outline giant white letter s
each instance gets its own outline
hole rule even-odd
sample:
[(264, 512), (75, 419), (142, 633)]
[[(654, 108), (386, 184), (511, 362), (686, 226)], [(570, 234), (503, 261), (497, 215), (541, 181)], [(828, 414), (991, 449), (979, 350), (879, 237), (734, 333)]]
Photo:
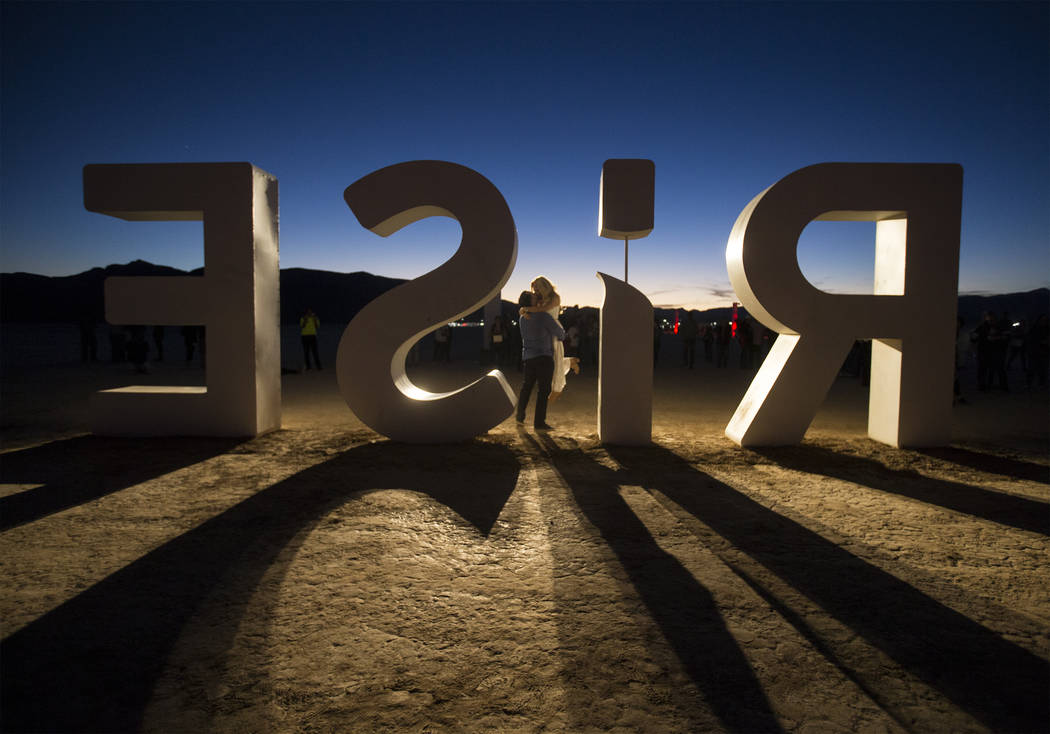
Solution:
[[(955, 340), (962, 181), (962, 167), (953, 164), (827, 163), (806, 167), (787, 176), (753, 199), (739, 216), (730, 236), (726, 254), (730, 280), (745, 308), (762, 323), (781, 333), (727, 427), (726, 436), (747, 447), (800, 442), (855, 339), (873, 339), (868, 431), (872, 438), (896, 446), (929, 446), (949, 443)], [(813, 219), (876, 221), (875, 295), (834, 295), (816, 289), (803, 277), (797, 261), (797, 241), (804, 227)]]
[(406, 442), (435, 443), (465, 441), (496, 426), (511, 415), (517, 401), (502, 372), (494, 370), (468, 386), (446, 393), (431, 393), (412, 384), (405, 371), (406, 357), (413, 344), (430, 330), (478, 309), (498, 294), (511, 275), (516, 259), (517, 239), (513, 218), (502, 195), (487, 179), (469, 168), (443, 161), (413, 161), (382, 168), (348, 186), (343, 196), (362, 226), (385, 237), (418, 220), (437, 215), (456, 219), (462, 227), (462, 242), (453, 257), (433, 271), (382, 294), (360, 311), (347, 327), (338, 345), (337, 376), (340, 390), (350, 408), (362, 422), (387, 437)]

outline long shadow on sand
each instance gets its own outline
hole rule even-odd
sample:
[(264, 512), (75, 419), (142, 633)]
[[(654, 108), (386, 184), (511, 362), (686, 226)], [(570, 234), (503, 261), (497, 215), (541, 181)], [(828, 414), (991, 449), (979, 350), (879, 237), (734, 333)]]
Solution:
[[(360, 492), (388, 488), (407, 489), (430, 495), (487, 536), (516, 484), (520, 465), (510, 448), (477, 442), (454, 446), (409, 446), (383, 443), (358, 446), (261, 491), (196, 528), (164, 544), (5, 639), (0, 646), (0, 691), (3, 700), (2, 727), (8, 731), (135, 731), (178, 636), (211, 592), (231, 586), (243, 590), (245, 602), (284, 548), (300, 533), (308, 532), (330, 512)], [(229, 649), (240, 617), (214, 629), (216, 649)]]
[[(556, 470), (566, 482), (579, 509), (587, 520), (596, 527), (613, 552), (679, 660), (727, 732), (778, 732), (782, 730), (750, 665), (725, 623), (711, 593), (673, 556), (662, 549), (645, 526), (618, 492), (619, 485), (630, 483), (620, 473), (596, 463), (572, 442), (566, 449), (547, 435), (538, 439)], [(524, 433), (525, 439), (539, 446), (534, 438)], [(578, 722), (581, 729), (587, 728), (589, 722)]]
[[(979, 721), (996, 731), (1046, 731), (1050, 725), (1050, 669), (1045, 661), (805, 527), (761, 505), (735, 489), (702, 472), (672, 452), (660, 447), (608, 449), (622, 467), (617, 483), (639, 485), (667, 499), (714, 531), (709, 543), (722, 539), (738, 552), (733, 557), (748, 567), (749, 584), (771, 574), (810, 600)], [(877, 662), (843, 655), (832, 661), (864, 686), (887, 710), (904, 716)]]
[(1050, 484), (1050, 467), (1043, 464), (981, 452), (959, 447), (931, 447), (917, 450), (921, 453), (945, 461), (983, 471), (1013, 478)]
[(898, 495), (1024, 530), (1050, 536), (1050, 507), (1047, 503), (952, 481), (928, 477), (914, 471), (892, 469), (873, 459), (840, 453), (822, 447), (808, 445), (773, 448), (762, 448), (755, 451), (784, 468), (841, 479), (855, 484)]
[[(209, 438), (139, 439), (81, 436), (52, 442), (35, 447), (6, 453), (0, 456), (0, 482), (15, 484), (38, 484), (43, 485), (0, 499), (0, 530), (5, 530), (90, 501), (222, 454), (242, 441), (231, 439)], [(149, 461), (142, 460), (148, 453)]]

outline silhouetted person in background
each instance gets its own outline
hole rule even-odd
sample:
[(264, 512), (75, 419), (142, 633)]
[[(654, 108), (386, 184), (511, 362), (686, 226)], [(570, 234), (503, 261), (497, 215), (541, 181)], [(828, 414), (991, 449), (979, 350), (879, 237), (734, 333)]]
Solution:
[(1007, 334), (1007, 354), (1005, 364), (1005, 369), (1008, 373), (1014, 360), (1019, 358), (1022, 374), (1026, 374), (1027, 370), (1027, 363), (1025, 345), (1026, 329), (1024, 321), (1022, 320), (1008, 325), (1009, 330)]
[(153, 325), (152, 337), (157, 356), (157, 361), (161, 362), (164, 361), (164, 345), (165, 327), (162, 325)]
[(301, 339), (303, 350), (305, 367), (306, 371), (311, 369), (311, 355), (312, 355), (315, 368), (319, 370), (323, 369), (319, 357), (317, 336), (320, 323), (318, 318), (311, 308), (307, 308), (304, 314), (299, 320)]
[(501, 367), (505, 366), (506, 360), (506, 352), (509, 341), (507, 330), (502, 315), (496, 315), (493, 320), (490, 333), (492, 346), (496, 356), (496, 362), (497, 366)]
[(433, 357), (434, 361), (450, 361), (452, 335), (451, 334), (451, 329), (446, 323), (434, 333), (434, 338)]
[(761, 358), (759, 364), (763, 363), (778, 336), (777, 332), (767, 326), (763, 326), (761, 350)]
[(508, 348), (508, 357), (512, 362), (518, 372), (523, 372), (522, 349), (522, 343), (520, 327), (516, 321), (511, 320), (509, 329), (510, 345)]
[(991, 312), (986, 312), (982, 321), (974, 331), (972, 337), (976, 343), (978, 367), (978, 389), (983, 392), (989, 389), (993, 380), (997, 378), (1001, 389), (1008, 390), (1005, 370), (1006, 336), (999, 321), (995, 317)]
[(682, 365), (693, 370), (695, 359), (695, 351), (696, 341), (699, 335), (699, 328), (694, 319), (692, 312), (686, 312), (686, 316), (679, 326), (679, 335), (682, 341)]
[(578, 325), (579, 315), (566, 327), (566, 337), (564, 347), (565, 356), (580, 358), (580, 330)]
[(136, 372), (143, 373), (147, 373), (146, 363), (149, 349), (146, 337), (146, 331), (145, 326), (136, 325), (127, 327), (128, 336), (127, 349), (127, 356), (129, 361), (134, 365)]
[(701, 337), (704, 347), (704, 356), (706, 362), (713, 362), (713, 348), (715, 337), (715, 330), (713, 325), (709, 323), (705, 323), (701, 329)]
[[(521, 315), (519, 323), (522, 341), (522, 357), (524, 368), (524, 377), (519, 396), (516, 413), (516, 420), (519, 424), (524, 422), (526, 408), (534, 387), (538, 389), (534, 414), (534, 427), (538, 430), (547, 430), (551, 428), (546, 422), (547, 405), (554, 373), (553, 339), (564, 340), (565, 333), (558, 321), (545, 311)], [(519, 307), (523, 309), (530, 308), (533, 304), (533, 295), (531, 291), (523, 291), (519, 297)]]
[(715, 337), (716, 359), (716, 367), (721, 368), (727, 367), (728, 361), (729, 348), (732, 338), (732, 331), (729, 322), (718, 322), (715, 327), (716, 331)]
[(661, 344), (661, 334), (662, 330), (658, 318), (654, 319), (653, 330), (653, 365), (656, 366), (658, 362), (659, 353)]
[(183, 338), (186, 363), (189, 364), (193, 361), (194, 355), (198, 347), (201, 355), (201, 360), (203, 365), (205, 348), (204, 337), (204, 327), (195, 325), (186, 325), (181, 328), (180, 332)]
[(581, 364), (585, 356), (589, 364), (598, 365), (598, 354), (600, 335), (600, 329), (598, 320), (590, 313), (588, 313), (584, 322), (581, 326), (581, 345), (580, 352)]
[(753, 329), (749, 318), (744, 317), (739, 320), (738, 325), (737, 339), (740, 349), (740, 369), (751, 369), (753, 364)]
[(185, 352), (185, 360), (187, 364), (192, 361), (194, 354), (196, 342), (196, 336), (195, 327), (187, 325), (181, 327), (180, 332), (183, 339)]
[(80, 339), (81, 357), (81, 362), (93, 362), (97, 361), (97, 343), (96, 322), (93, 317), (88, 316), (81, 319), (78, 323)]
[(109, 329), (109, 338), (111, 353), (111, 362), (116, 363), (122, 363), (127, 361), (127, 354), (126, 350), (127, 336), (122, 326), (111, 325)]

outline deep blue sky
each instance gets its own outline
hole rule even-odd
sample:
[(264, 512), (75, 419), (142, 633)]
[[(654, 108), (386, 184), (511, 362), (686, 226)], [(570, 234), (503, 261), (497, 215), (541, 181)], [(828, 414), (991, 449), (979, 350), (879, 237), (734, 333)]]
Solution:
[[(413, 278), (446, 260), (458, 245), (459, 227), (449, 219), (427, 219), (385, 240), (361, 228), (341, 198), (345, 186), (377, 168), (411, 159), (444, 159), (470, 166), (490, 179), (506, 197), (518, 227), (520, 257), (504, 295), (511, 298), (538, 273), (558, 284), (565, 303), (601, 303), (597, 269), (622, 277), (622, 244), (596, 235), (598, 183), (603, 160), (616, 157), (649, 157), (657, 165), (655, 230), (631, 246), (631, 281), (659, 305), (719, 306), (733, 300), (724, 262), (725, 243), (735, 218), (753, 196), (796, 168), (823, 161), (958, 162), (965, 168), (960, 288), (964, 293), (1027, 290), (1050, 283), (1050, 40), (1048, 4), (747, 4), (398, 3), (72, 4), (2, 3), (2, 155), (0, 179), (0, 270), (60, 275), (137, 258), (188, 269), (203, 264), (200, 223), (128, 223), (83, 211), (80, 168), (87, 163), (248, 160), (280, 178), (282, 265)], [(818, 287), (841, 292), (872, 292), (873, 224), (819, 223), (808, 226), (798, 249), (804, 272)]]

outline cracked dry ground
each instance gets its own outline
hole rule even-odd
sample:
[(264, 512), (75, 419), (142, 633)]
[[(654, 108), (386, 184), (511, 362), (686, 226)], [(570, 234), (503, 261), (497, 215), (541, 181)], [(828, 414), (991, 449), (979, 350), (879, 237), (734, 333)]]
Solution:
[(922, 452), (892, 449), (860, 437), (817, 431), (800, 446), (756, 452), (669, 420), (657, 426), (651, 448), (602, 448), (586, 415), (549, 435), (518, 431), (511, 420), (468, 445), (406, 447), (367, 431), (290, 422), (293, 427), (247, 442), (195, 439), (135, 441), (78, 436), (4, 454), (3, 532), (0, 541), (4, 729), (197, 732), (498, 731), (748, 732), (1045, 731), (1048, 726), (1049, 591), (1047, 458), (981, 447)]

